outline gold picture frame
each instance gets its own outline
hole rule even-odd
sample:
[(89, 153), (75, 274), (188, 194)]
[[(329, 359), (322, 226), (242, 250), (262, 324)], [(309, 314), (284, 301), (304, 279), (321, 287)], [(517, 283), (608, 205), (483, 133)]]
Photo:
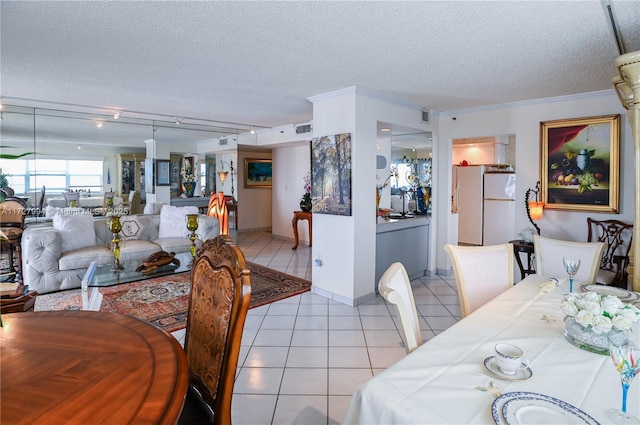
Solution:
[(541, 171), (542, 201), (545, 209), (610, 213), (619, 213), (619, 177), (620, 125), (620, 115), (607, 115), (591, 117), (540, 122), (541, 152)]

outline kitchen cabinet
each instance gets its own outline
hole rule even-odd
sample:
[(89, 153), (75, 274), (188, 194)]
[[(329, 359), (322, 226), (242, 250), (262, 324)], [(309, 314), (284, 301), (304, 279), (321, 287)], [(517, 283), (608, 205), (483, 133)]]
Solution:
[(415, 218), (403, 219), (392, 219), (378, 223), (376, 229), (376, 259), (375, 280), (376, 290), (380, 278), (390, 265), (395, 262), (401, 262), (404, 266), (410, 279), (418, 278), (427, 274), (430, 218), (423, 216), (416, 216)]

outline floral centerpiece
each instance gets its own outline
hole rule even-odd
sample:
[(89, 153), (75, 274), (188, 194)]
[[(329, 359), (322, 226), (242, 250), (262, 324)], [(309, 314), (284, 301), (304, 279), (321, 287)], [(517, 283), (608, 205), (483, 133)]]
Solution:
[(181, 168), (181, 177), (183, 182), (187, 182), (192, 183), (196, 182), (198, 177), (197, 173), (194, 169), (191, 162), (187, 158), (183, 158)]
[(582, 294), (572, 293), (566, 295), (560, 305), (562, 312), (566, 315), (565, 322), (565, 337), (568, 341), (582, 349), (602, 354), (608, 354), (608, 336), (613, 332), (622, 332), (629, 331), (633, 324), (640, 319), (640, 309), (632, 305), (622, 302), (618, 297), (610, 295), (601, 295), (594, 292), (587, 292)]
[(185, 191), (187, 197), (192, 197), (195, 189), (196, 183), (199, 177), (197, 170), (197, 163), (194, 168), (191, 161), (184, 157), (182, 160), (180, 173)]
[(311, 195), (311, 179), (310, 172), (307, 172), (305, 176), (303, 177), (304, 187), (305, 192), (300, 202), (300, 207), (302, 211), (309, 212), (312, 210)]

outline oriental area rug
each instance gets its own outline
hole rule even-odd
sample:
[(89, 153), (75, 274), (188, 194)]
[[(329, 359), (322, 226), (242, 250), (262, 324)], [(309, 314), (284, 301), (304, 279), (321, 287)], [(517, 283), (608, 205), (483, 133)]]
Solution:
[[(159, 277), (136, 282), (100, 288), (100, 292), (103, 296), (100, 311), (110, 312), (128, 315), (147, 321), (170, 332), (185, 328), (191, 282), (191, 272), (185, 272), (172, 275)], [(247, 262), (247, 266), (251, 271), (251, 296), (250, 309), (309, 291), (311, 286), (309, 281), (256, 264)], [(82, 304), (80, 288), (53, 293), (40, 295), (36, 298), (35, 311), (66, 310), (79, 310)]]

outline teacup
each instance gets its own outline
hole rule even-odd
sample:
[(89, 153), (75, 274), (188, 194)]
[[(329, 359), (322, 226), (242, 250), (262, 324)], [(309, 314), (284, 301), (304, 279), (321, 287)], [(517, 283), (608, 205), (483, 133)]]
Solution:
[(495, 346), (495, 351), (498, 368), (504, 373), (508, 375), (513, 375), (520, 369), (529, 365), (529, 360), (523, 357), (523, 350), (512, 344), (500, 343)]

